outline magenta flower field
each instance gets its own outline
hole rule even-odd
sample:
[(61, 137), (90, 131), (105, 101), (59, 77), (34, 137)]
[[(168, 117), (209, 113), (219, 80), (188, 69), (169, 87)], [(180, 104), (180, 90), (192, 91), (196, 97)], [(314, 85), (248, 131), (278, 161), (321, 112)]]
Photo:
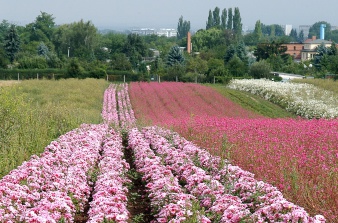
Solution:
[[(130, 94), (136, 117), (143, 119), (151, 119), (153, 124), (169, 127), (198, 145), (209, 150), (212, 154), (221, 156), (231, 161), (231, 163), (255, 174), (255, 179), (270, 183), (275, 186), (290, 200), (304, 207), (312, 214), (321, 213), (335, 223), (338, 215), (338, 120), (272, 119), (262, 117), (245, 111), (207, 87), (195, 84), (171, 83), (131, 83), (130, 88)], [(170, 105), (170, 109), (163, 109)], [(148, 106), (140, 106), (141, 103)]]
[[(322, 184), (321, 178), (329, 177), (326, 182), (337, 178), (326, 175), (319, 168), (336, 173), (334, 157), (328, 162), (330, 152), (337, 149), (330, 136), (337, 130), (337, 122), (317, 121), (316, 125), (330, 129), (322, 141), (313, 139), (326, 130), (316, 130), (301, 120), (275, 120), (278, 124), (247, 111), (232, 103), (208, 88), (195, 84), (171, 83), (156, 84), (140, 83), (112, 84), (105, 90), (102, 112), (103, 124), (84, 124), (52, 141), (40, 156), (35, 155), (0, 180), (0, 222), (43, 222), (47, 223), (84, 222), (96, 223), (131, 222), (200, 222), (204, 223), (229, 222), (304, 222), (322, 223), (336, 214), (333, 210), (327, 207), (311, 209), (304, 208), (301, 198), (284, 196), (284, 191), (293, 191), (296, 184), (299, 194), (304, 189), (301, 182), (312, 179), (312, 184), (306, 183), (318, 190), (318, 196), (329, 187)], [(285, 139), (298, 133), (287, 145), (279, 136), (282, 132), (282, 125), (287, 125), (284, 130)], [(158, 124), (146, 127), (137, 125), (138, 119)], [(159, 125), (173, 127), (179, 131), (175, 132)], [(136, 201), (144, 203), (145, 207), (140, 207)], [(194, 139), (194, 142), (187, 140), (184, 135)], [(330, 142), (325, 144), (326, 152), (322, 152), (324, 142)], [(294, 180), (294, 184), (288, 182), (290, 177)], [(283, 167), (287, 163), (291, 164), (289, 168)], [(331, 191), (331, 197), (335, 196), (335, 191)], [(256, 163), (253, 167), (248, 160)], [(303, 128), (309, 129), (301, 134)], [(225, 159), (227, 153), (231, 159)], [(298, 160), (303, 156), (307, 160)], [(267, 173), (259, 175), (259, 171)], [(311, 131), (312, 135), (305, 137)], [(304, 173), (302, 167), (308, 171)]]

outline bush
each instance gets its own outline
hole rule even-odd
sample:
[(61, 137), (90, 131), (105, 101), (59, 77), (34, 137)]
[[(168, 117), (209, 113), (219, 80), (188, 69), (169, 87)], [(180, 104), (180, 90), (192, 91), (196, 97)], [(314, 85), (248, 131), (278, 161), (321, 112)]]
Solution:
[(257, 62), (253, 63), (249, 70), (249, 75), (253, 77), (254, 78), (258, 78), (256, 79), (263, 78), (268, 78), (272, 75), (271, 74), (272, 69), (270, 64), (264, 60), (261, 60)]

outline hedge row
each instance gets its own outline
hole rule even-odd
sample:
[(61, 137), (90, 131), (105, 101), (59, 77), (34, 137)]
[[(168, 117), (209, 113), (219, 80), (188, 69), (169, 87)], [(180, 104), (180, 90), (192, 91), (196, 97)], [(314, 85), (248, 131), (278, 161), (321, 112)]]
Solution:
[(92, 71), (86, 72), (79, 74), (75, 74), (77, 75), (67, 73), (67, 69), (0, 69), (0, 80), (13, 80), (44, 79), (58, 79), (77, 78), (81, 79), (88, 78), (102, 78), (107, 79), (110, 81), (116, 81), (120, 82), (127, 81), (125, 82), (135, 81), (139, 81), (139, 76), (137, 73), (133, 73), (128, 71), (115, 71), (111, 70), (106, 72), (100, 72), (96, 73)]

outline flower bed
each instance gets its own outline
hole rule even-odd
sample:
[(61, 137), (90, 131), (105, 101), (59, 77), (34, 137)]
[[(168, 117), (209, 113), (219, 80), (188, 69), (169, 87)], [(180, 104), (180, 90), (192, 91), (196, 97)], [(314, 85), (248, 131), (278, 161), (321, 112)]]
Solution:
[(107, 130), (107, 125), (82, 125), (81, 127), (63, 135), (46, 147), (45, 152), (39, 157), (34, 155), (31, 159), (12, 171), (0, 181), (0, 222), (41, 222), (48, 221), (55, 222), (59, 221), (72, 222), (76, 213), (83, 212), (85, 204), (87, 203), (91, 192), (90, 181), (87, 174), (97, 163), (103, 137)]
[(171, 170), (161, 163), (161, 158), (155, 155), (153, 151), (149, 147), (149, 143), (144, 138), (142, 134), (135, 128), (128, 132), (128, 141), (129, 147), (133, 150), (135, 157), (135, 163), (137, 170), (143, 174), (143, 179), (146, 183), (146, 188), (148, 188), (149, 197), (151, 200), (152, 211), (157, 219), (157, 222), (180, 222), (190, 218), (195, 217), (201, 221), (199, 222), (211, 222), (207, 218), (199, 213), (199, 210), (193, 210), (193, 204), (197, 199), (193, 196), (185, 193), (183, 189), (179, 184), (178, 179), (172, 174)]
[(228, 86), (229, 88), (249, 92), (258, 95), (283, 107), (287, 110), (292, 112), (298, 115), (309, 119), (316, 118), (334, 118), (338, 117), (338, 103), (337, 96), (332, 92), (318, 88), (310, 84), (290, 83), (275, 82), (262, 79), (253, 79), (249, 80), (232, 80)]
[(124, 155), (122, 149), (122, 140), (121, 135), (111, 130), (108, 136), (104, 139), (103, 144), (102, 157), (98, 165), (97, 179), (95, 185), (93, 193), (93, 199), (90, 203), (90, 209), (88, 213), (90, 223), (105, 222), (103, 220), (123, 223), (127, 223), (130, 215), (127, 209), (127, 194), (128, 190), (126, 184), (131, 182), (126, 175), (126, 174), (129, 169), (129, 165), (123, 158)]
[[(223, 213), (222, 217), (219, 221), (224, 222), (232, 221), (236, 222), (246, 219), (250, 219), (255, 222), (265, 221), (302, 222), (321, 222), (326, 220), (320, 214), (311, 219), (304, 209), (286, 200), (280, 191), (276, 188), (264, 182), (255, 180), (253, 174), (243, 170), (226, 162), (220, 162), (220, 160), (210, 155), (207, 151), (203, 150), (176, 134), (166, 130), (153, 127), (150, 127), (143, 130), (145, 136), (149, 141), (154, 150), (160, 154), (168, 165), (179, 175), (182, 171), (181, 177), (187, 182), (186, 186), (192, 194), (201, 199), (201, 204), (207, 207), (210, 212)], [(198, 167), (203, 169), (196, 170), (194, 164)], [(193, 186), (189, 183), (193, 177)], [(240, 198), (238, 202), (233, 196)], [(230, 193), (224, 196), (224, 192)], [(213, 219), (218, 219), (214, 215)], [(209, 186), (213, 184), (214, 188)], [(232, 210), (228, 210), (230, 206)], [(204, 204), (209, 201), (207, 205)], [(225, 204), (229, 205), (228, 208)], [(223, 207), (223, 209), (218, 208)]]

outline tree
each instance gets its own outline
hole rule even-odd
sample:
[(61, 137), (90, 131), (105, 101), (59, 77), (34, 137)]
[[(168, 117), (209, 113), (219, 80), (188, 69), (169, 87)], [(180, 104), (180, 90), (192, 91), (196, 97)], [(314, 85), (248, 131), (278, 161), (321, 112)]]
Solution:
[(316, 55), (314, 57), (314, 65), (317, 69), (321, 69), (322, 63), (322, 61), (323, 57), (329, 54), (330, 48), (327, 48), (324, 43), (321, 43), (318, 47), (317, 45), (316, 51)]
[(132, 70), (132, 65), (128, 59), (125, 54), (121, 53), (115, 53), (112, 55), (111, 66), (113, 70), (116, 70), (128, 71)]
[(187, 34), (190, 30), (190, 21), (189, 21), (184, 20), (183, 22), (183, 17), (182, 15), (179, 19), (177, 30), (177, 39), (179, 40), (184, 38), (187, 37)]
[(143, 39), (137, 34), (129, 34), (126, 41), (123, 52), (124, 52), (129, 59), (133, 67), (133, 68), (137, 68), (137, 67), (140, 63), (142, 61), (142, 57), (145, 57), (147, 54), (147, 49)]
[(53, 15), (49, 14), (45, 12), (41, 12), (41, 16), (40, 14), (36, 19), (34, 23), (34, 28), (37, 30), (41, 30), (44, 34), (50, 40), (52, 36), (55, 25), (54, 19)]
[(238, 37), (242, 35), (242, 26), (240, 12), (238, 7), (235, 7), (233, 19), (233, 28), (234, 32), (236, 35)]
[(229, 8), (228, 11), (228, 18), (227, 25), (227, 29), (232, 30), (233, 26), (233, 17), (232, 8)]
[(247, 66), (248, 64), (248, 58), (246, 49), (245, 45), (243, 41), (240, 41), (240, 42), (235, 45), (236, 44), (231, 44), (227, 49), (224, 58), (224, 62), (225, 64), (229, 63), (230, 60), (236, 56), (239, 59)]
[(235, 77), (242, 77), (246, 75), (247, 73), (247, 66), (235, 55), (226, 65), (226, 67), (230, 74)]
[(20, 39), (18, 33), (17, 33), (15, 25), (11, 25), (4, 39), (4, 48), (8, 57), (9, 57), (11, 63), (13, 63), (16, 55), (18, 52), (20, 48)]
[(221, 22), (220, 15), (220, 8), (216, 7), (215, 8), (213, 12), (213, 27), (220, 27)]
[(284, 43), (277, 41), (271, 41), (273, 42), (262, 43), (258, 44), (256, 50), (255, 48), (254, 54), (257, 58), (258, 61), (262, 59), (267, 59), (272, 56), (284, 55), (287, 49), (287, 47), (282, 45)]
[(198, 56), (196, 57), (191, 57), (187, 62), (187, 68), (186, 66), (187, 71), (192, 72), (196, 74), (205, 74), (207, 72), (208, 68), (207, 62), (204, 60), (203, 60)]
[(292, 29), (289, 35), (290, 36), (292, 41), (295, 42), (299, 41), (298, 40), (298, 35), (296, 30), (294, 29)]
[(226, 29), (227, 27), (227, 9), (223, 9), (222, 11), (221, 18), (221, 27), (222, 29)]
[(169, 66), (173, 66), (178, 64), (182, 65), (183, 64), (185, 59), (184, 58), (182, 53), (179, 47), (180, 46), (173, 46), (169, 52), (167, 60), (167, 65)]
[(209, 10), (208, 21), (207, 19), (206, 26), (206, 30), (210, 29), (213, 25), (214, 24), (213, 19), (213, 15), (211, 10)]
[(261, 40), (263, 36), (261, 23), (259, 19), (257, 22), (256, 20), (254, 32), (254, 36), (257, 40), (257, 42)]
[(270, 72), (272, 71), (271, 65), (265, 60), (261, 60), (257, 62), (253, 63), (249, 70), (249, 75), (253, 77), (258, 79), (261, 78), (269, 78), (271, 74)]
[(305, 39), (304, 35), (304, 31), (302, 29), (299, 34), (298, 39), (300, 43), (303, 43)]
[(0, 24), (0, 43), (2, 43), (4, 39), (4, 38), (8, 31), (11, 25), (7, 20), (3, 20)]
[(236, 47), (232, 44), (227, 48), (224, 58), (224, 62), (225, 64), (229, 62), (236, 54)]
[(196, 34), (192, 36), (192, 43), (194, 47), (195, 51), (206, 51), (210, 49), (217, 48), (225, 44), (224, 31), (216, 28), (210, 28), (212, 29), (204, 30), (200, 30), (195, 33)]
[(47, 46), (42, 42), (41, 42), (38, 47), (37, 52), (39, 56), (42, 56), (47, 59), (49, 57), (48, 53), (49, 55), (49, 50)]

